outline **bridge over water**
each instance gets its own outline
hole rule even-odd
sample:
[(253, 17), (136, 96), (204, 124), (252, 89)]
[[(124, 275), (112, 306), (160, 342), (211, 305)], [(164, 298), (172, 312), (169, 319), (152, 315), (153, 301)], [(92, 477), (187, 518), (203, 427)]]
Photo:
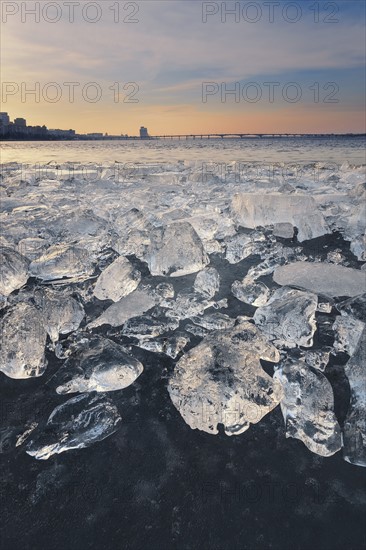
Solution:
[(316, 138), (323, 137), (321, 138), (342, 137), (352, 137), (365, 136), (365, 134), (312, 134), (290, 133), (262, 133), (258, 134), (242, 133), (204, 133), (200, 134), (167, 134), (151, 136), (147, 138), (140, 138), (143, 139), (179, 139), (177, 140), (186, 139), (235, 139), (258, 138), (302, 137)]

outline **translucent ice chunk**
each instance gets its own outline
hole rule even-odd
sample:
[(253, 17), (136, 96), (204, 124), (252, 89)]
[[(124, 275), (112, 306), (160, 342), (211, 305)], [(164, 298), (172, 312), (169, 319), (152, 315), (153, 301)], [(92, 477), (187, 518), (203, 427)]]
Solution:
[(208, 330), (208, 331), (219, 330), (227, 329), (233, 327), (235, 323), (235, 319), (230, 318), (228, 315), (218, 312), (206, 314), (201, 317), (192, 317), (192, 321), (197, 325), (202, 327)]
[(335, 264), (341, 264), (344, 262), (345, 258), (343, 254), (338, 250), (328, 252), (326, 262), (332, 263)]
[(340, 311), (342, 315), (345, 314), (350, 316), (361, 321), (366, 322), (366, 293), (365, 293), (349, 299), (338, 303), (336, 307)]
[(328, 364), (330, 356), (331, 349), (329, 347), (328, 349), (312, 350), (307, 351), (304, 353), (304, 357), (306, 364), (310, 366), (323, 372)]
[(46, 250), (48, 245), (46, 240), (41, 238), (36, 238), (38, 237), (33, 238), (29, 237), (21, 240), (18, 244), (18, 252), (27, 258), (32, 261), (41, 256)]
[(83, 306), (76, 300), (70, 296), (49, 289), (45, 290), (42, 289), (35, 292), (35, 299), (37, 304), (41, 309), (42, 320), (45, 328), (51, 339), (54, 343), (58, 341), (60, 334), (67, 334), (79, 328), (80, 324), (83, 319), (85, 314)]
[(29, 263), (28, 259), (11, 248), (3, 247), (0, 250), (0, 295), (7, 296), (15, 290), (20, 288), (28, 281), (28, 269)]
[(45, 349), (47, 334), (43, 324), (43, 320), (40, 312), (32, 305), (25, 303), (19, 303), (6, 312), (0, 323), (1, 344), (0, 353), (0, 370), (10, 378), (20, 379), (41, 376), (45, 371), (47, 364), (45, 358)]
[(340, 428), (334, 413), (334, 399), (332, 387), (327, 379), (319, 370), (313, 371), (306, 364), (304, 359), (297, 359), (289, 358), (274, 372), (274, 379), (279, 380), (283, 385), (285, 394), (281, 404), (281, 408), (285, 423), (286, 431), (286, 437), (292, 437), (301, 440), (312, 452), (322, 456), (331, 456), (340, 450), (342, 444)]
[(59, 454), (68, 450), (84, 448), (104, 439), (118, 430), (121, 418), (116, 407), (111, 400), (102, 394), (82, 394), (68, 400), (54, 409), (43, 429), (37, 428), (32, 440), (27, 444), (26, 451), (29, 455), (41, 460), (46, 460), (55, 454)]
[(123, 327), (123, 334), (127, 336), (134, 337), (139, 339), (154, 338), (167, 332), (175, 330), (179, 325), (179, 321), (175, 319), (161, 317), (157, 318), (147, 315), (135, 317), (128, 320)]
[(136, 359), (127, 354), (122, 347), (109, 339), (98, 336), (94, 336), (89, 339), (82, 340), (80, 345), (76, 351), (66, 361), (62, 369), (70, 380), (57, 387), (56, 391), (60, 394), (97, 391), (98, 392), (106, 392), (123, 389), (131, 385), (140, 375), (143, 371), (143, 365)]
[(352, 241), (350, 247), (351, 252), (357, 257), (359, 261), (365, 261), (366, 259), (366, 234), (365, 234), (355, 237)]
[(252, 305), (256, 307), (262, 306), (266, 304), (268, 300), (270, 295), (270, 291), (267, 286), (260, 282), (256, 283), (252, 282), (238, 281), (234, 281), (231, 287), (231, 291), (234, 296), (239, 300), (245, 303)]
[(344, 314), (337, 317), (332, 327), (332, 328), (335, 333), (335, 340), (333, 346), (336, 353), (345, 352), (351, 356), (355, 353), (365, 327), (365, 323), (348, 315)]
[(273, 235), (279, 237), (287, 239), (292, 239), (294, 234), (294, 228), (292, 224), (284, 222), (285, 223), (281, 222), (279, 223), (275, 223), (274, 226), (273, 231)]
[(65, 278), (73, 278), (81, 280), (87, 279), (93, 272), (93, 266), (87, 250), (81, 247), (65, 245), (54, 245), (47, 250), (46, 253), (35, 260), (30, 265), (30, 275), (46, 281), (55, 280)]
[(212, 298), (218, 292), (220, 285), (220, 277), (218, 271), (213, 267), (207, 267), (199, 272), (196, 277), (194, 284), (194, 290), (199, 293), (208, 298)]
[(243, 227), (252, 228), (260, 226), (267, 226), (282, 222), (289, 223), (298, 228), (298, 233), (297, 237), (300, 242), (318, 237), (330, 232), (322, 214), (311, 196), (294, 194), (289, 195), (285, 194), (274, 194), (240, 193), (234, 196), (232, 203), (232, 209), (236, 222)]
[(118, 233), (122, 237), (127, 237), (132, 233), (136, 231), (142, 231), (148, 229), (152, 229), (145, 214), (136, 208), (132, 208), (132, 209), (116, 217), (112, 221)]
[(366, 327), (364, 330), (357, 347), (352, 356), (345, 366), (345, 372), (348, 378), (350, 384), (351, 394), (350, 404), (344, 424), (343, 433), (343, 443), (344, 447), (343, 452), (344, 459), (352, 464), (366, 467), (366, 400), (365, 377), (366, 366), (365, 362), (366, 352)]
[(191, 292), (188, 290), (184, 290), (178, 294), (175, 300), (167, 300), (162, 302), (162, 306), (167, 307), (166, 315), (171, 318), (178, 319), (186, 319), (197, 315), (201, 315), (208, 308), (214, 305), (214, 301), (205, 299), (199, 292)]
[(301, 261), (292, 263), (276, 268), (274, 274), (273, 278), (276, 283), (280, 285), (287, 285), (297, 287), (329, 297), (346, 296), (356, 296), (365, 292), (366, 283), (366, 279), (365, 275), (362, 271), (334, 264), (324, 263), (316, 263)]
[(130, 318), (142, 315), (154, 307), (162, 298), (148, 288), (144, 287), (135, 290), (135, 291), (113, 304), (102, 313), (102, 315), (95, 320), (88, 324), (88, 328), (94, 328), (106, 324), (108, 324), (114, 327), (121, 326)]
[(291, 289), (286, 286), (277, 290), (270, 299), (265, 306), (258, 308), (255, 313), (253, 318), (256, 325), (260, 327), (267, 337), (277, 345), (291, 348), (297, 346), (311, 347), (313, 344), (313, 338), (316, 328), (315, 314), (317, 306), (317, 296), (309, 292)]
[(235, 264), (241, 261), (255, 252), (256, 247), (252, 240), (251, 236), (246, 234), (238, 234), (228, 239), (226, 246), (226, 252), (225, 257), (230, 264)]
[(197, 346), (184, 355), (178, 362), (168, 386), (169, 393), (173, 403), (191, 429), (199, 429), (211, 434), (218, 434), (218, 424), (223, 424), (226, 435), (237, 435), (247, 430), (251, 423), (257, 423), (279, 403), (283, 395), (281, 384), (273, 379), (262, 370), (260, 358), (275, 362), (279, 362), (279, 352), (268, 342), (254, 325), (249, 323), (243, 323), (231, 329), (211, 333)]
[(151, 352), (157, 353), (161, 353), (169, 356), (174, 359), (178, 356), (181, 351), (185, 348), (190, 339), (188, 335), (176, 333), (172, 336), (162, 337), (152, 340), (141, 340), (138, 345), (140, 348), (145, 349)]
[(187, 323), (184, 327), (186, 331), (195, 336), (202, 338), (206, 336), (209, 332), (208, 330), (203, 327), (191, 323)]
[(152, 275), (164, 275), (176, 277), (193, 273), (201, 270), (207, 265), (209, 261), (199, 237), (191, 225), (187, 222), (177, 222), (167, 226), (154, 228), (150, 234), (151, 242), (147, 255), (147, 261)]
[(94, 296), (100, 300), (105, 300), (109, 299), (115, 302), (118, 301), (132, 292), (136, 289), (141, 279), (141, 275), (139, 271), (135, 269), (128, 259), (121, 256), (118, 258), (102, 272), (98, 279), (94, 289)]
[(132, 229), (134, 230), (129, 231), (127, 235), (120, 238), (112, 245), (113, 249), (117, 251), (121, 256), (126, 256), (135, 255), (137, 258), (142, 259), (146, 256), (148, 247), (150, 243), (149, 231), (143, 231), (136, 229)]

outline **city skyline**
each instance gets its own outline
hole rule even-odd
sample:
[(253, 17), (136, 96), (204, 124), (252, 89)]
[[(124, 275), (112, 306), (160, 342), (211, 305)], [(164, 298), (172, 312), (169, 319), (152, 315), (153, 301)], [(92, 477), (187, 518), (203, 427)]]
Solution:
[[(364, 29), (362, 23), (363, 3), (337, 2), (338, 12), (333, 14), (322, 2), (317, 14), (305, 0), (295, 3), (283, 3), (271, 13), (265, 5), (278, 3), (256, 3), (261, 10), (256, 21), (254, 12), (244, 10), (246, 2), (130, 2), (127, 10), (124, 3), (76, 2), (72, 23), (64, 2), (59, 3), (60, 11), (37, 12), (36, 3), (2, 2), (2, 111), (20, 112), (33, 126), (44, 120), (52, 128), (76, 127), (78, 133), (136, 134), (136, 130), (142, 123), (155, 134), (235, 132), (262, 133), (365, 133), (364, 104)], [(121, 9), (119, 13), (112, 9), (118, 3)], [(24, 11), (21, 5), (26, 4), (28, 11)]]

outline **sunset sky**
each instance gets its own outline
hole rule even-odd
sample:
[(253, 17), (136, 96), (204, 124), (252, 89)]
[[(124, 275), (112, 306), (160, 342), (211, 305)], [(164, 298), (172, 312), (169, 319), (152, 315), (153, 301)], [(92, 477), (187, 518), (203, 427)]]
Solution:
[[(365, 33), (365, 10), (363, 1), (319, 2), (320, 12), (316, 14), (313, 1), (302, 0), (289, 7), (289, 2), (275, 2), (271, 20), (270, 6), (263, 1), (248, 9), (248, 2), (225, 2), (228, 11), (238, 5), (236, 16), (223, 13), (220, 2), (203, 2), (195, 0), (146, 0), (138, 2), (92, 1), (73, 2), (74, 17), (67, 2), (39, 2), (40, 22), (25, 9), (38, 9), (35, 2), (2, 2), (1, 69), (2, 91), (1, 111), (7, 111), (12, 119), (23, 116), (30, 125), (45, 124), (50, 128), (74, 129), (78, 132), (102, 132), (136, 135), (141, 125), (147, 126), (151, 135), (168, 133), (265, 132), (365, 132), (364, 102), (365, 88), (364, 55)], [(39, 97), (25, 92), (39, 86)], [(203, 101), (202, 93), (206, 88), (212, 93)], [(126, 102), (125, 93), (130, 93), (135, 102)], [(238, 93), (225, 95), (225, 88)], [(74, 101), (70, 101), (72, 86), (74, 90)], [(102, 96), (93, 102), (97, 92)], [(270, 102), (270, 87), (274, 95)]]

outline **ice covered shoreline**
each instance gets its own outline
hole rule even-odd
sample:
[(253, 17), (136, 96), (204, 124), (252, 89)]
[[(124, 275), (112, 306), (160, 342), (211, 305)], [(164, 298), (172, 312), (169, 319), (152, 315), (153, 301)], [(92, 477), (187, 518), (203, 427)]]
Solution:
[[(59, 393), (98, 392), (99, 400), (85, 397), (85, 408), (75, 414), (73, 398), (19, 440), (33, 457), (46, 458), (59, 451), (86, 446), (111, 434), (121, 421), (112, 395), (143, 376), (143, 366), (133, 355), (135, 346), (160, 356), (166, 354), (176, 363), (168, 388), (173, 402), (189, 426), (214, 434), (222, 423), (229, 435), (242, 433), (280, 403), (288, 437), (300, 438), (311, 451), (326, 457), (342, 449), (347, 461), (365, 466), (365, 397), (362, 391), (365, 307), (363, 276), (365, 267), (365, 182), (364, 168), (316, 163), (302, 164), (301, 171), (276, 165), (272, 171), (258, 170), (258, 163), (226, 163), (224, 173), (216, 163), (181, 162), (161, 166), (138, 163), (128, 167), (81, 165), (34, 166), (3, 165), (1, 185), (2, 307), (2, 341), (0, 370), (13, 379), (44, 375), (47, 370), (46, 351), (64, 361), (62, 376), (51, 390)], [(343, 351), (349, 355), (351, 399), (343, 434), (334, 413), (333, 390), (324, 372), (330, 356)], [(332, 346), (314, 345), (313, 337), (325, 316), (334, 321)], [(341, 249), (329, 247), (334, 231), (344, 236)], [(273, 363), (274, 378), (261, 370), (260, 358)], [(324, 265), (320, 287), (313, 269)], [(228, 284), (233, 267), (240, 276)], [(46, 435), (57, 430), (56, 443)], [(305, 282), (299, 283), (297, 262)], [(113, 338), (108, 338), (108, 327), (114, 327)], [(291, 273), (282, 275), (287, 266), (294, 266)], [(70, 430), (77, 434), (70, 440)]]

